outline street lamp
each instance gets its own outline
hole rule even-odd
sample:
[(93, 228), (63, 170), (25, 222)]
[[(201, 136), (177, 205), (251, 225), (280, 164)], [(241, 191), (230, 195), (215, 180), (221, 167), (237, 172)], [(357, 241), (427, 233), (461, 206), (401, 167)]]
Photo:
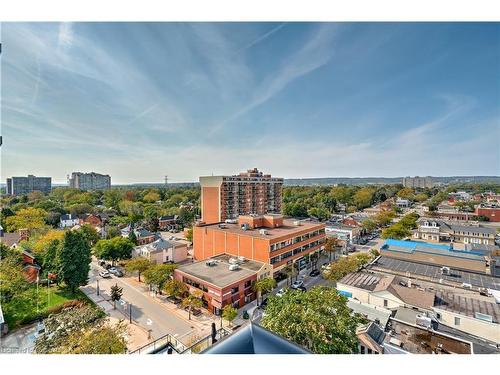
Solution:
[(97, 292), (97, 296), (101, 295), (100, 294), (99, 283), (99, 279), (96, 279), (97, 283), (97, 289), (96, 287)]

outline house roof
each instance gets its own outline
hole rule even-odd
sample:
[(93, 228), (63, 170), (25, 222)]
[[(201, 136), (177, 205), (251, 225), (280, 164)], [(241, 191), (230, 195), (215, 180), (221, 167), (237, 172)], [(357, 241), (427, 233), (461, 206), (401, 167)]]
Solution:
[(64, 214), (62, 215), (61, 215), (60, 219), (61, 221), (66, 220), (76, 220), (77, 218), (77, 217), (70, 214)]
[(347, 275), (338, 282), (340, 283), (370, 291), (377, 291), (384, 290), (391, 284), (395, 277), (394, 275), (381, 275), (372, 273), (364, 272), (355, 272)]
[(434, 305), (435, 298), (435, 294), (427, 291), (423, 291), (415, 288), (405, 287), (401, 285), (397, 284), (393, 284), (389, 286), (388, 291), (395, 295), (404, 302), (409, 305), (426, 309), (430, 310)]
[(395, 275), (383, 275), (360, 271), (349, 274), (338, 282), (344, 284), (354, 287), (372, 292), (387, 291), (405, 303), (412, 306), (430, 309), (434, 306), (434, 294), (432, 293), (413, 288), (406, 287), (399, 285), (398, 280)]
[(144, 228), (137, 228), (139, 229), (134, 229), (134, 232), (137, 237), (148, 237), (152, 235), (154, 235), (155, 234), (151, 232)]
[(500, 308), (498, 304), (481, 299), (477, 299), (459, 294), (456, 294), (451, 291), (443, 291), (436, 291), (436, 302), (435, 307), (441, 309), (480, 319), (490, 317), (493, 323), (500, 324)]
[(164, 215), (159, 217), (159, 221), (166, 221), (175, 220), (177, 219), (177, 215)]
[(0, 243), (1, 243), (9, 247), (10, 247), (20, 242), (21, 238), (21, 235), (18, 233), (17, 232), (13, 233), (7, 233), (3, 232), (2, 236), (0, 238)]

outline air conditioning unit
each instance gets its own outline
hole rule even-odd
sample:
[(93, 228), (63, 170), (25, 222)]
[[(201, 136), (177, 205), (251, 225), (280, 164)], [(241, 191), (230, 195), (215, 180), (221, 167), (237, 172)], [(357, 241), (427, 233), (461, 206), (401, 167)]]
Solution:
[(301, 224), (302, 223), (298, 220), (297, 220), (292, 223), (296, 226), (300, 226)]
[(259, 231), (260, 235), (267, 235), (268, 233), (269, 232), (265, 229), (260, 229)]
[(206, 260), (206, 265), (210, 267), (214, 266), (218, 263), (214, 260), (208, 260), (207, 262)]
[(238, 259), (234, 258), (230, 258), (229, 261), (230, 264), (233, 265), (238, 265), (239, 261), (238, 263)]
[(239, 265), (237, 264), (233, 264), (229, 266), (229, 270), (232, 271), (238, 270), (239, 269)]
[(238, 260), (240, 263), (245, 262), (246, 259), (244, 258), (246, 257), (240, 256), (239, 255)]
[(237, 220), (233, 219), (227, 219), (226, 218), (225, 223), (230, 224), (236, 224), (237, 222)]

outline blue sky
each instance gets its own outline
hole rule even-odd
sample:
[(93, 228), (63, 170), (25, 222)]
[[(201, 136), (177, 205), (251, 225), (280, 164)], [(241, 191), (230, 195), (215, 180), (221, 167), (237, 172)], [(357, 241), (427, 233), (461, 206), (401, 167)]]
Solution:
[(196, 181), (199, 175), (235, 173), (254, 166), (273, 175), (287, 177), (442, 175), (500, 175), (500, 23), (79, 23), (2, 23), (2, 47), (2, 180), (11, 175), (50, 175), (57, 182), (65, 182), (65, 176), (73, 171), (93, 171), (110, 174), (114, 183), (161, 182), (165, 174), (172, 181)]

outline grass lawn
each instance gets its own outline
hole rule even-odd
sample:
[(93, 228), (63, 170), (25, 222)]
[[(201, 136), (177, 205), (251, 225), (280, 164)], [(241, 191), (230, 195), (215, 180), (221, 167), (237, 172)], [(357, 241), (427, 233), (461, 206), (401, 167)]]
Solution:
[[(79, 290), (73, 294), (68, 290), (56, 285), (50, 287), (39, 285), (37, 294), (37, 289), (36, 285), (32, 285), (28, 290), (21, 294), (15, 296), (8, 302), (3, 302), (2, 307), (5, 320), (8, 325), (10, 330), (12, 330), (37, 319), (38, 318), (47, 316), (50, 308), (55, 308), (70, 300), (77, 300), (88, 301), (85, 295)], [(38, 300), (38, 309), (37, 307)]]

